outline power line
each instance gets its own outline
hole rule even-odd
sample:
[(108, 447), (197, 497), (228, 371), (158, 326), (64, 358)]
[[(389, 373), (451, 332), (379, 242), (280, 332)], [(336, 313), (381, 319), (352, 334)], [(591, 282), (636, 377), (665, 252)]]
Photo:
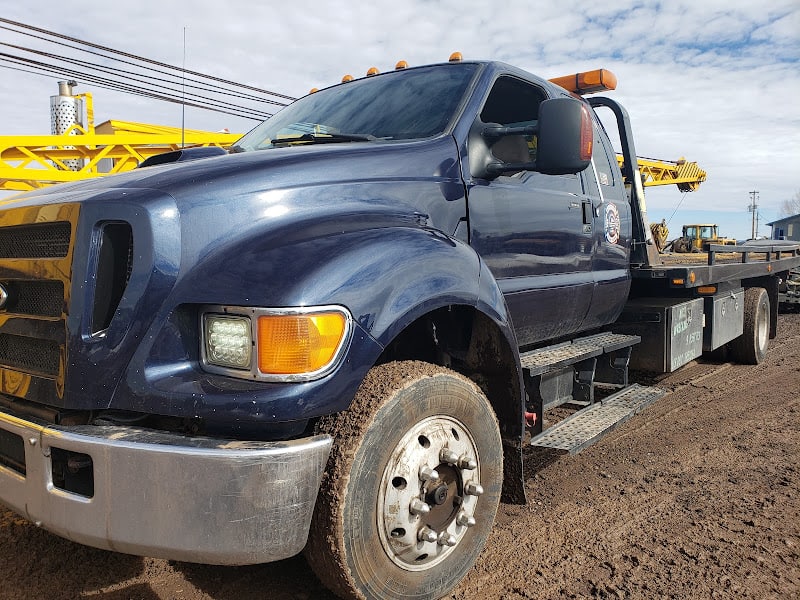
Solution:
[[(119, 55), (124, 57), (176, 71), (182, 72), (183, 70), (179, 67), (132, 54), (62, 34), (0, 17), (1, 22), (21, 28), (30, 30), (57, 38), (66, 40), (80, 44), (106, 52)], [(289, 96), (210, 75), (186, 69), (186, 73), (234, 86), (248, 89), (281, 98), (293, 102), (296, 98)], [(33, 35), (22, 31), (17, 33), (25, 35)], [(87, 50), (78, 48), (85, 52), (92, 52)]]
[[(77, 70), (14, 55), (0, 52), (0, 59), (13, 60), (16, 62), (34, 65), (41, 68), (46, 65), (50, 71), (69, 75), (75, 78), (91, 78), (95, 81), (102, 81), (106, 83), (116, 83), (130, 90), (136, 89), (164, 94), (174, 93), (171, 98), (185, 98), (183, 94), (177, 95), (180, 89), (159, 84), (154, 84), (145, 79), (138, 77), (136, 73), (103, 66), (76, 59), (72, 59), (13, 45), (0, 43), (3, 46), (7, 46), (28, 51), (37, 55), (64, 61), (69, 64), (76, 64), (81, 67), (94, 68), (96, 72), (109, 74), (115, 77), (120, 70), (127, 75), (121, 81)], [(210, 96), (193, 93), (188, 94), (200, 107), (207, 103), (209, 107), (215, 106), (241, 110), (243, 106)], [(248, 109), (257, 117), (262, 119), (268, 117), (271, 113), (255, 109)], [(135, 82), (143, 84), (148, 87), (136, 87)], [(194, 89), (204, 89), (197, 86), (188, 86)], [(241, 97), (235, 93), (231, 95)], [(226, 94), (227, 99), (231, 94)]]
[(103, 60), (134, 67), (136, 71), (5, 42), (0, 45), (47, 59), (53, 62), (46, 62), (8, 53), (0, 53), (0, 67), (41, 75), (55, 74), (89, 82), (94, 86), (203, 109), (255, 120), (262, 120), (272, 115), (258, 105), (266, 104), (281, 107), (295, 99), (289, 96), (195, 71), (185, 69), (62, 34), (0, 17), (0, 29), (39, 40), (46, 43), (95, 56)]
[[(145, 75), (128, 70), (56, 54), (17, 45), (0, 42), (1, 45), (37, 55), (91, 68), (111, 74), (119, 74), (127, 76), (132, 79), (150, 85), (160, 85), (150, 83), (145, 79), (140, 79)], [(208, 91), (215, 89), (219, 90), (227, 95), (243, 99), (258, 101), (280, 106), (285, 106), (285, 104), (274, 100), (264, 98), (247, 93), (231, 90), (212, 84), (204, 84), (200, 81), (193, 79), (187, 79), (187, 82), (192, 82), (200, 85), (187, 84), (187, 87)], [(172, 84), (178, 84), (180, 80), (172, 80), (161, 77), (150, 77), (151, 80)]]
[[(89, 82), (97, 87), (179, 104), (184, 100), (178, 95), (171, 96), (157, 90), (151, 90), (130, 85), (86, 72), (14, 56), (4, 53), (0, 53), (0, 59), (13, 64), (21, 64), (40, 71), (42, 75), (48, 74), (62, 76)], [(202, 102), (193, 100), (186, 102), (187, 106), (213, 111), (254, 120), (262, 120), (269, 117), (271, 113), (235, 105), (226, 106), (218, 101)]]

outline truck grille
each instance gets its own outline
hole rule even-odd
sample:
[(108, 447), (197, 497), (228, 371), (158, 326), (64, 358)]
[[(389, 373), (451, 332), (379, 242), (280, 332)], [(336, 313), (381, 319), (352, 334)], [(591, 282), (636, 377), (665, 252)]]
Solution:
[(0, 258), (20, 259), (25, 258), (62, 258), (67, 256), (69, 249), (71, 233), (71, 224), (67, 222), (53, 222), (7, 227), (0, 229)]
[[(77, 204), (49, 204), (41, 206), (12, 208), (0, 210), (0, 315), (0, 392), (5, 401), (36, 407), (63, 407), (67, 367), (67, 318), (70, 306), (71, 278), (73, 274), (74, 234), (80, 210)], [(82, 271), (78, 276), (82, 280), (87, 276)]]

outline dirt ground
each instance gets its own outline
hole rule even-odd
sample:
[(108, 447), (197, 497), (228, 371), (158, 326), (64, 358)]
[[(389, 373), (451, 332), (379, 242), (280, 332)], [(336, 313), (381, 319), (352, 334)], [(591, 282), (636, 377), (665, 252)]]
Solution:
[[(779, 339), (773, 340), (765, 363), (756, 367), (701, 360), (655, 382), (670, 393), (581, 454), (552, 461), (533, 450), (528, 451), (528, 505), (501, 505), (494, 531), (476, 566), (451, 596), (450, 600), (568, 598), (800, 598), (800, 313), (781, 315)], [(0, 600), (24, 598), (122, 600), (223, 600), (332, 598), (315, 579), (302, 557), (262, 566), (233, 568), (205, 566), (129, 556), (87, 548), (52, 536), (0, 507)]]

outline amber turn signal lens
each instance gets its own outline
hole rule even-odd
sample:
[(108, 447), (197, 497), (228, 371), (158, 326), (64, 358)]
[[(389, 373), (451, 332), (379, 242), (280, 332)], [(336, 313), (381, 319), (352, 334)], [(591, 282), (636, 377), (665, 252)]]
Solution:
[(265, 374), (288, 375), (313, 373), (324, 369), (330, 365), (336, 357), (347, 332), (347, 321), (345, 315), (339, 312), (333, 311), (307, 314), (273, 315), (263, 315), (258, 317), (258, 363), (259, 371)]

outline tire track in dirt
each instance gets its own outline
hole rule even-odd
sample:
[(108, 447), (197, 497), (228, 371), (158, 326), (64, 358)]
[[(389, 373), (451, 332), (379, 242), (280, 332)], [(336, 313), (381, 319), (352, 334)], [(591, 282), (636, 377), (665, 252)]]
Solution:
[(541, 469), (528, 484), (529, 506), (503, 508), (496, 532), (477, 567), (453, 595), (453, 599), (489, 598), (616, 597), (793, 597), (800, 591), (800, 506), (796, 458), (800, 453), (800, 414), (797, 397), (800, 368), (800, 334), (774, 339), (766, 361), (757, 367), (701, 361), (655, 382), (671, 392), (595, 446), (574, 457), (566, 457)]
[[(529, 503), (525, 506), (502, 505), (491, 537), (476, 566), (450, 596), (451, 600), (586, 598), (800, 598), (800, 387), (800, 312), (780, 317), (780, 337), (770, 342), (770, 350), (763, 365), (749, 366), (702, 360), (672, 374), (647, 382), (669, 390), (668, 394), (583, 453), (553, 461), (532, 449), (526, 450)], [(0, 511), (0, 599), (185, 600), (313, 600), (333, 598), (311, 574), (303, 557), (252, 567), (218, 567), (139, 558), (87, 548), (53, 536), (6, 511)]]

